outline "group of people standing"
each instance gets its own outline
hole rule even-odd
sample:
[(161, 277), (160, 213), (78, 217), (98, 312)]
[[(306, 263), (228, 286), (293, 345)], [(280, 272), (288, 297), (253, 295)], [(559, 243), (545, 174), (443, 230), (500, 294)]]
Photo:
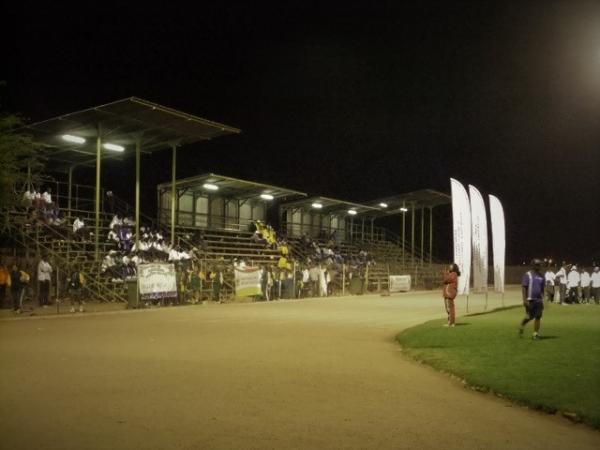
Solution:
[(590, 274), (585, 267), (578, 268), (575, 264), (569, 265), (563, 262), (560, 268), (554, 267), (548, 267), (545, 272), (544, 276), (545, 282), (545, 294), (548, 301), (560, 304), (584, 304), (591, 303), (592, 299), (596, 304), (600, 303), (600, 267), (595, 266)]

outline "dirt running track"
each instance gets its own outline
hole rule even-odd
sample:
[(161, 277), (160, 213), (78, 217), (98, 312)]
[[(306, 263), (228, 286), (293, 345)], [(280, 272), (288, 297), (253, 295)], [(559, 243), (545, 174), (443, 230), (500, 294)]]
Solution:
[(0, 321), (0, 446), (4, 449), (322, 449), (573, 449), (600, 449), (600, 433), (580, 425), (519, 407), (497, 398), (465, 389), (460, 383), (406, 359), (392, 339), (400, 329), (443, 315), (438, 295), (415, 294), (390, 297), (365, 297), (186, 307), (57, 318)]

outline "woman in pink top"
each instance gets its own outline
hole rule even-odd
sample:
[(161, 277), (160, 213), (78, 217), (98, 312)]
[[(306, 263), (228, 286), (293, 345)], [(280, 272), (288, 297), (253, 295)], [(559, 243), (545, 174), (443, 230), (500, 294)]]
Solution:
[(455, 327), (455, 307), (454, 300), (457, 296), (458, 280), (460, 273), (459, 269), (456, 263), (452, 263), (449, 267), (449, 271), (443, 272), (443, 295), (446, 311), (448, 315), (448, 322), (445, 326)]

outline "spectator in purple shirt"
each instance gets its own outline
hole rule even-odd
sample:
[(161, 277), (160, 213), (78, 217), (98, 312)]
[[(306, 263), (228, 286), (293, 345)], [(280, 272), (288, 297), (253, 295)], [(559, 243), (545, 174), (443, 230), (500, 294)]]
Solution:
[(545, 276), (540, 272), (541, 262), (538, 258), (531, 261), (531, 270), (525, 273), (522, 279), (522, 287), (523, 303), (525, 307), (526, 315), (521, 322), (519, 329), (519, 336), (523, 336), (524, 327), (529, 321), (534, 320), (534, 327), (533, 340), (539, 339), (539, 335), (540, 323), (544, 307), (543, 302), (543, 296), (545, 284)]

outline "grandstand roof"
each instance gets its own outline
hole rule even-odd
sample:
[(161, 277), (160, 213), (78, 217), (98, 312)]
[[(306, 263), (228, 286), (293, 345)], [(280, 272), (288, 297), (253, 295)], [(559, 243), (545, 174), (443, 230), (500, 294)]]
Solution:
[[(315, 197), (305, 198), (282, 204), (280, 208), (287, 209), (309, 209), (322, 214), (337, 214), (342, 213), (347, 214), (349, 210), (355, 210), (357, 214), (374, 213), (380, 211), (380, 207), (369, 206), (364, 204), (355, 203), (342, 200), (319, 196), (313, 196)], [(321, 204), (321, 208), (316, 208), (312, 206), (316, 203)]]
[[(451, 203), (451, 195), (430, 189), (424, 189), (382, 198), (369, 201), (368, 204), (378, 206), (379, 211), (375, 214), (380, 216), (400, 214), (403, 212), (401, 208), (413, 209), (431, 208)], [(382, 203), (387, 204), (387, 208), (383, 208), (379, 206)]]
[[(135, 97), (130, 97), (118, 101), (66, 114), (26, 126), (25, 129), (33, 134), (35, 140), (48, 148), (48, 166), (52, 169), (59, 171), (65, 170), (72, 166), (94, 166), (96, 161), (96, 139), (100, 123), (103, 143), (115, 144), (125, 148), (120, 152), (102, 149), (102, 158), (120, 160), (135, 153), (136, 139), (140, 139), (142, 153), (149, 153), (176, 145), (184, 145), (221, 136), (240, 133), (239, 129), (205, 119), (145, 100)], [(76, 136), (86, 140), (81, 144), (70, 142), (64, 139), (64, 135)]]
[[(260, 196), (262, 194), (266, 194), (270, 195), (275, 199), (295, 197), (307, 197), (306, 193), (267, 184), (239, 179), (210, 173), (200, 175), (182, 179), (176, 181), (177, 188), (198, 192), (212, 192), (221, 196), (242, 199), (247, 199)], [(171, 190), (171, 182), (166, 182), (158, 185), (158, 190)], [(219, 190), (213, 191), (205, 189), (205, 184), (217, 186)]]

